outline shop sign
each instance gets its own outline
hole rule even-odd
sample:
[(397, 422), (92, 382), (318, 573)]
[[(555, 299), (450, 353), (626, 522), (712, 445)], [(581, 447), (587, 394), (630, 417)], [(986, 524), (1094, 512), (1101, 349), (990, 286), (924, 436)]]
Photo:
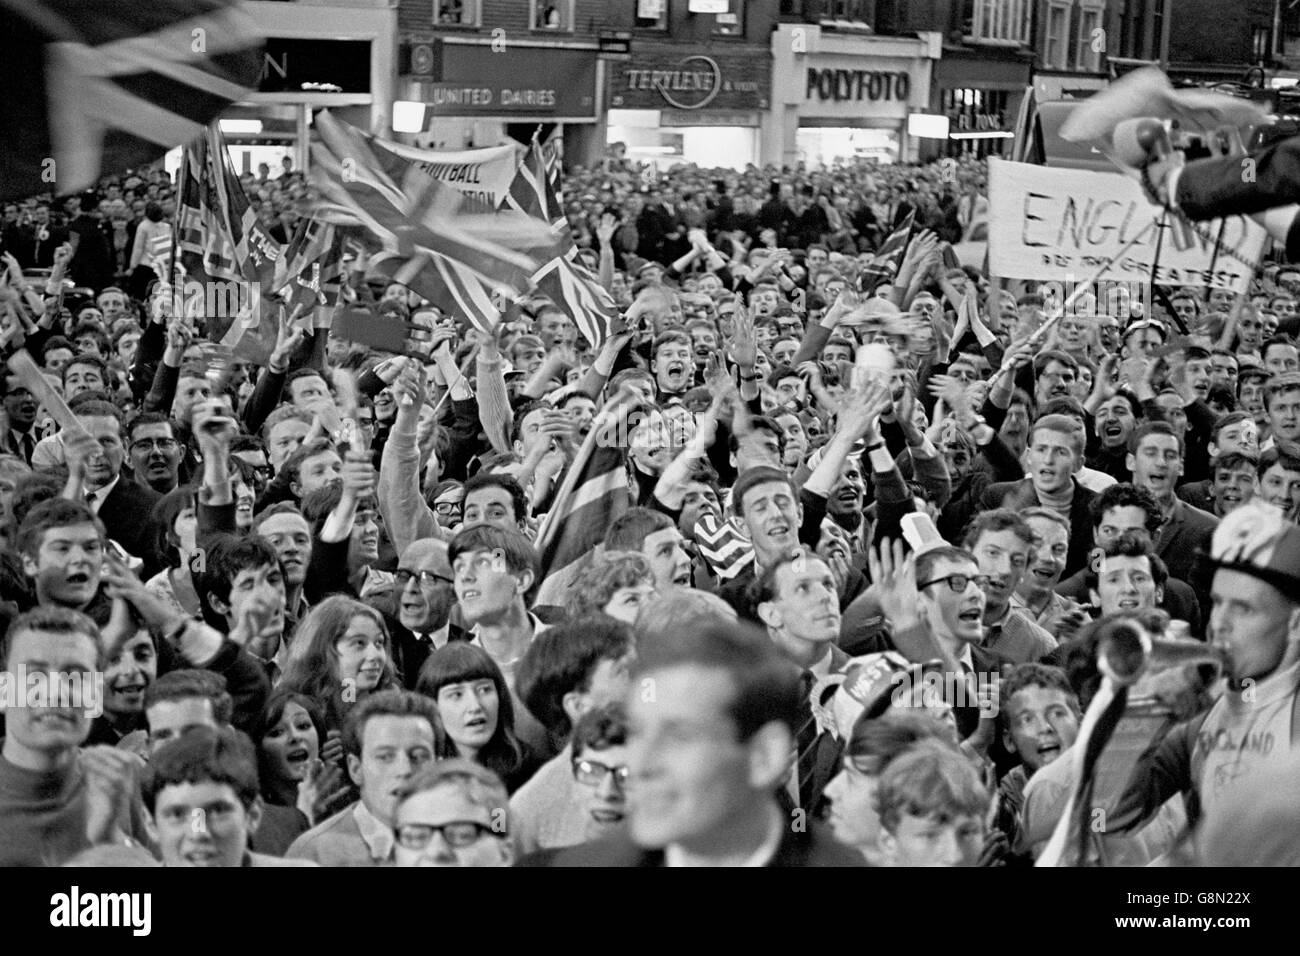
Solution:
[(716, 110), (759, 110), (768, 108), (768, 89), (770, 85), (770, 61), (767, 56), (721, 55), (660, 53), (638, 50), (634, 64), (611, 70), (610, 105), (614, 108), (639, 109), (669, 109), (688, 111), (710, 108)]
[(905, 71), (883, 71), (807, 68), (806, 99), (815, 97), (822, 101), (907, 101), (911, 91), (911, 76)]

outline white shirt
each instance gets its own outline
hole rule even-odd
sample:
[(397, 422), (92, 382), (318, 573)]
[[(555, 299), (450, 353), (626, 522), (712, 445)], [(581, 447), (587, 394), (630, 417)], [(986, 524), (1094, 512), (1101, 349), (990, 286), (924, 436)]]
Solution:
[(87, 504), (95, 514), (99, 513), (104, 501), (116, 486), (121, 479), (119, 474), (113, 481), (94, 491), (87, 491)]
[[(769, 824), (769, 833), (760, 847), (743, 861), (733, 865), (739, 868), (756, 868), (766, 866), (776, 854), (783, 836), (784, 824), (778, 812), (774, 817), (775, 825)], [(667, 867), (687, 867), (695, 865), (687, 854), (678, 845), (672, 844), (665, 848), (664, 860)]]

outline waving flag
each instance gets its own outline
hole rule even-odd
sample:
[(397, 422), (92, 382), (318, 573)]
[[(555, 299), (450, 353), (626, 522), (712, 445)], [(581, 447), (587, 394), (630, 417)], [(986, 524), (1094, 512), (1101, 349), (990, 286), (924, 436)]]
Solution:
[(334, 224), (304, 217), (298, 222), (296, 230), (277, 266), (273, 283), (273, 293), (284, 298), (286, 308), (291, 313), (299, 307), (314, 315), (314, 328), (327, 327), (334, 308), (339, 306), (344, 268), (343, 261), (344, 235)]
[(312, 213), (318, 218), (341, 226), (363, 226), (381, 249), (370, 262), (438, 304), (453, 302), (451, 309), (486, 302), (489, 312), (467, 312), (470, 320), (486, 326), (495, 322), (499, 312), (491, 309), (492, 293), (513, 297), (526, 291), (538, 260), (527, 251), (546, 240), (545, 226), (524, 216), (463, 213), (461, 195), (410, 163), (377, 154), (375, 140), (324, 111), (314, 121), (322, 142), (313, 145), (320, 198)]
[(151, 162), (171, 148), (193, 140), (221, 110), (256, 86), (261, 71), (264, 34), (243, 6), (230, 0), (149, 0), (140, 4), (115, 0), (0, 0), (0, 57), (5, 66), (5, 94), (0, 100), (0, 127), (5, 133), (5, 148), (0, 151), (0, 196), (8, 200), (47, 191), (67, 193), (91, 187), (104, 175)]
[(882, 244), (873, 258), (861, 271), (859, 279), (861, 291), (870, 295), (880, 286), (893, 280), (897, 274), (910, 241), (915, 219), (915, 210), (910, 210)]
[(633, 500), (625, 450), (616, 438), (627, 431), (620, 424), (631, 408), (632, 397), (626, 389), (612, 399), (593, 424), (538, 532), (535, 546), (540, 556), (539, 588), (534, 604), (566, 605), (571, 600), (568, 591), (600, 545), (609, 525), (632, 506)]
[(561, 202), (561, 176), (558, 160), (553, 151), (543, 148), (535, 138), (519, 169), (502, 207), (547, 222), (550, 227), (550, 243), (533, 251), (544, 260), (540, 269), (531, 277), (534, 284), (574, 321), (577, 328), (593, 347), (599, 347), (608, 336), (611, 322), (617, 317), (618, 309), (611, 295), (577, 258), (577, 250)]
[(265, 362), (276, 339), (276, 316), (261, 304), (263, 296), (269, 293), (283, 249), (260, 223), (238, 179), (223, 140), (215, 124), (185, 149), (177, 217), (177, 242), (183, 294), (187, 308), (195, 309), (194, 296), (202, 294), (201, 313), (207, 320), (209, 338), (235, 348), (240, 355), (256, 362)]

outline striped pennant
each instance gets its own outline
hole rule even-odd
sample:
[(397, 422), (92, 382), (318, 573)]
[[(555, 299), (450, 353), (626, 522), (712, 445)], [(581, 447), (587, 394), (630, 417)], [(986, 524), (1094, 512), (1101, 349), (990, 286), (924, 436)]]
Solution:
[(873, 293), (878, 287), (892, 281), (897, 274), (910, 241), (915, 219), (915, 210), (910, 210), (881, 245), (874, 257), (860, 272), (859, 283), (861, 291), (867, 294)]
[(6, 64), (7, 93), (0, 103), (0, 128), (7, 131), (6, 149), (0, 152), (0, 189), (7, 198), (46, 190), (55, 182), (62, 193), (92, 187), (102, 175), (154, 161), (168, 149), (193, 139), (230, 103), (244, 98), (260, 77), (264, 31), (244, 6), (231, 0), (150, 0), (146, 3), (124, 3), (117, 0), (0, 0), (0, 56)]

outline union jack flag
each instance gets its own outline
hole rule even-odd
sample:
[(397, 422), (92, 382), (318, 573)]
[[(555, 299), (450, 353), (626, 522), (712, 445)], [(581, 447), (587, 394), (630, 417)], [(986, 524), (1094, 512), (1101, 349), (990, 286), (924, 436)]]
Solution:
[(154, 161), (168, 149), (193, 140), (229, 103), (243, 99), (259, 78), (265, 34), (244, 5), (226, 0), (151, 0), (142, 4), (115, 0), (0, 0), (0, 61), (5, 64), (6, 90), (0, 101), (0, 128), (5, 131), (5, 148), (0, 151), (0, 192), (7, 200), (55, 188), (62, 194), (92, 187), (103, 176)]
[(561, 201), (561, 174), (558, 159), (554, 152), (534, 139), (501, 206), (549, 223), (551, 233), (550, 243), (533, 251), (544, 263), (531, 277), (533, 283), (573, 320), (580, 333), (597, 349), (609, 335), (610, 326), (618, 314), (618, 308), (611, 295), (577, 258), (578, 252)]

